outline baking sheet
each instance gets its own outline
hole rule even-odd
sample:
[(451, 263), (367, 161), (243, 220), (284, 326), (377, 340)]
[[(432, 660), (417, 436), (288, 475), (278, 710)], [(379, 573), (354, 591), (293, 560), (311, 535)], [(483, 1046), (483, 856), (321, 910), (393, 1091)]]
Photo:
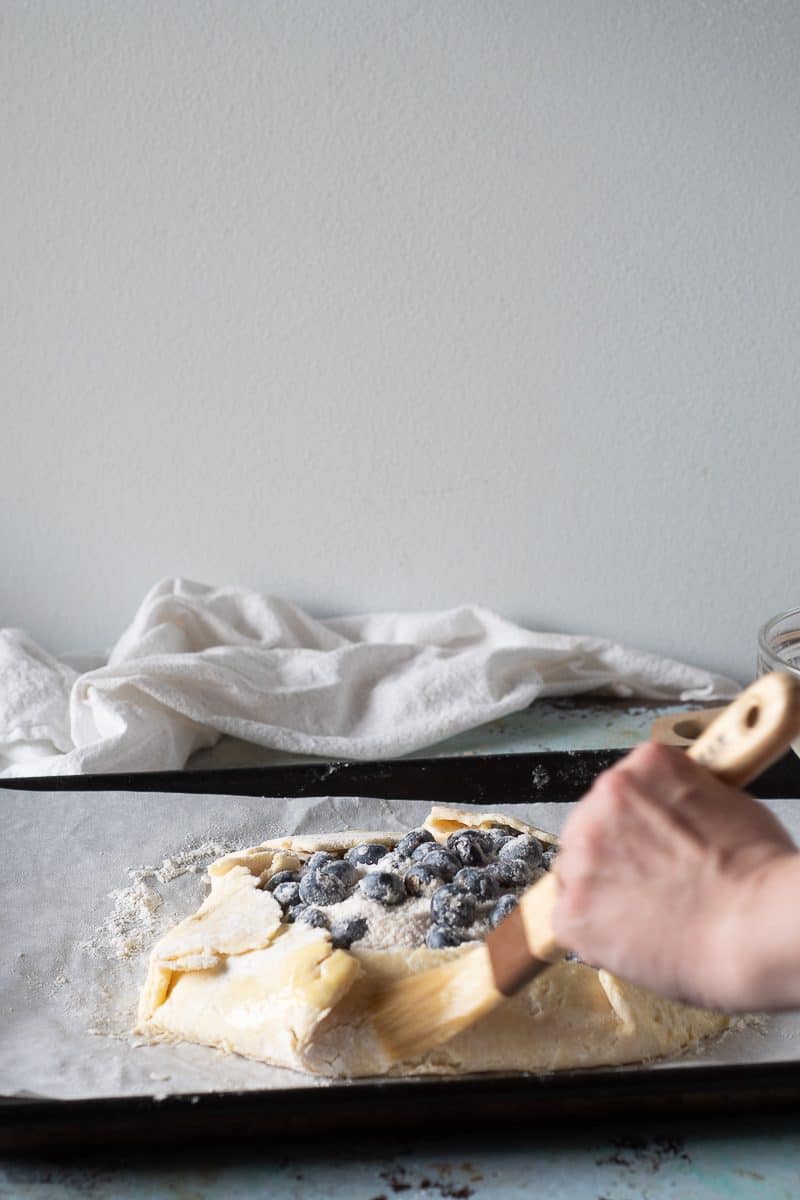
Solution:
[[(401, 830), (420, 824), (431, 807), (429, 802), (350, 797), (294, 799), (142, 792), (53, 792), (10, 790), (2, 794), (3, 840), (0, 850), (0, 1096), (68, 1099), (280, 1088), (348, 1086), (266, 1066), (199, 1046), (146, 1045), (130, 1034), (149, 949), (165, 929), (195, 909), (206, 893), (205, 866), (224, 852), (282, 834), (327, 832), (345, 828)], [(680, 1066), (800, 1060), (800, 1014), (784, 1014), (738, 1027), (698, 1054), (679, 1059)], [(508, 804), (509, 811), (558, 833), (571, 804)], [(796, 799), (768, 803), (796, 838), (800, 837), (800, 808)]]

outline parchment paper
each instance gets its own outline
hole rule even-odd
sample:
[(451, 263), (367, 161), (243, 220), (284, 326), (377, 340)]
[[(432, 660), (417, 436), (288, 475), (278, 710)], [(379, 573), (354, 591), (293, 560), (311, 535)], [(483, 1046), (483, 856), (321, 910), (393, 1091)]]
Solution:
[[(151, 946), (165, 929), (194, 910), (207, 892), (204, 867), (226, 850), (254, 844), (280, 834), (326, 832), (347, 828), (403, 830), (420, 824), (431, 807), (428, 802), (322, 797), (308, 800), (151, 793), (20, 792), (0, 792), (3, 837), (0, 855), (0, 1096), (34, 1095), (52, 1098), (82, 1098), (282, 1087), (348, 1086), (266, 1066), (199, 1046), (146, 1045), (131, 1036), (137, 999)], [(681, 1065), (800, 1059), (800, 1014), (788, 1014), (730, 1032), (696, 1056), (681, 1058)], [(144, 925), (120, 923), (119, 908), (143, 866), (160, 872), (143, 877), (147, 893), (156, 905)], [(557, 833), (570, 807), (566, 804), (510, 805), (510, 811)], [(788, 800), (769, 804), (796, 837), (800, 834), (800, 801)], [(135, 947), (129, 957), (118, 956), (126, 937)], [(207, 853), (198, 856), (196, 848), (211, 844)]]

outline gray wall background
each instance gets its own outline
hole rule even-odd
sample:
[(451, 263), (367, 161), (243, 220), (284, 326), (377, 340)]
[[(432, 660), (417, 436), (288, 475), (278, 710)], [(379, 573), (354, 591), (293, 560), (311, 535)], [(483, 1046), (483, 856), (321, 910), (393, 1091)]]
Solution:
[(294, 599), (317, 613), (483, 603), (531, 626), (604, 635), (750, 677), (757, 625), (774, 611), (799, 604), (800, 5), (791, 0), (4, 0), (0, 12), (2, 459), (0, 621), (24, 627), (53, 651), (103, 647), (117, 638), (148, 586), (166, 574), (248, 585)]

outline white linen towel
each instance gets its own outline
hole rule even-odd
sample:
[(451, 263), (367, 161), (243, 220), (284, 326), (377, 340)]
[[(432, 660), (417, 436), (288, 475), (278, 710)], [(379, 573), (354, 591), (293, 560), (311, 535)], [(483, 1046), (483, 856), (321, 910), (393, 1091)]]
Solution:
[(223, 734), (289, 752), (347, 759), (387, 758), (402, 755), (528, 706), (538, 696), (564, 696), (599, 689), (620, 697), (691, 701), (732, 697), (739, 685), (723, 676), (594, 637), (530, 632), (477, 605), (430, 613), (389, 613), (316, 620), (286, 601), (237, 587), (216, 588), (176, 578), (162, 581), (151, 590), (103, 666), (82, 673), (42, 650), (20, 630), (0, 630), (0, 775), (21, 776), (174, 769), (182, 767), (192, 752), (213, 745)]

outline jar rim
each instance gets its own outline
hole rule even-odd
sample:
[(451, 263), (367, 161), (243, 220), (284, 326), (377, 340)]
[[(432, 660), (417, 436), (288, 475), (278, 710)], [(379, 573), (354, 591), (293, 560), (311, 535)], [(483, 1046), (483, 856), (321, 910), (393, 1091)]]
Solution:
[(800, 674), (798, 668), (788, 663), (781, 657), (780, 650), (775, 648), (770, 640), (770, 636), (777, 625), (791, 618), (798, 618), (797, 640), (800, 644), (800, 607), (781, 612), (768, 619), (760, 628), (758, 634), (758, 644), (760, 653), (766, 658), (773, 667), (796, 674)]

